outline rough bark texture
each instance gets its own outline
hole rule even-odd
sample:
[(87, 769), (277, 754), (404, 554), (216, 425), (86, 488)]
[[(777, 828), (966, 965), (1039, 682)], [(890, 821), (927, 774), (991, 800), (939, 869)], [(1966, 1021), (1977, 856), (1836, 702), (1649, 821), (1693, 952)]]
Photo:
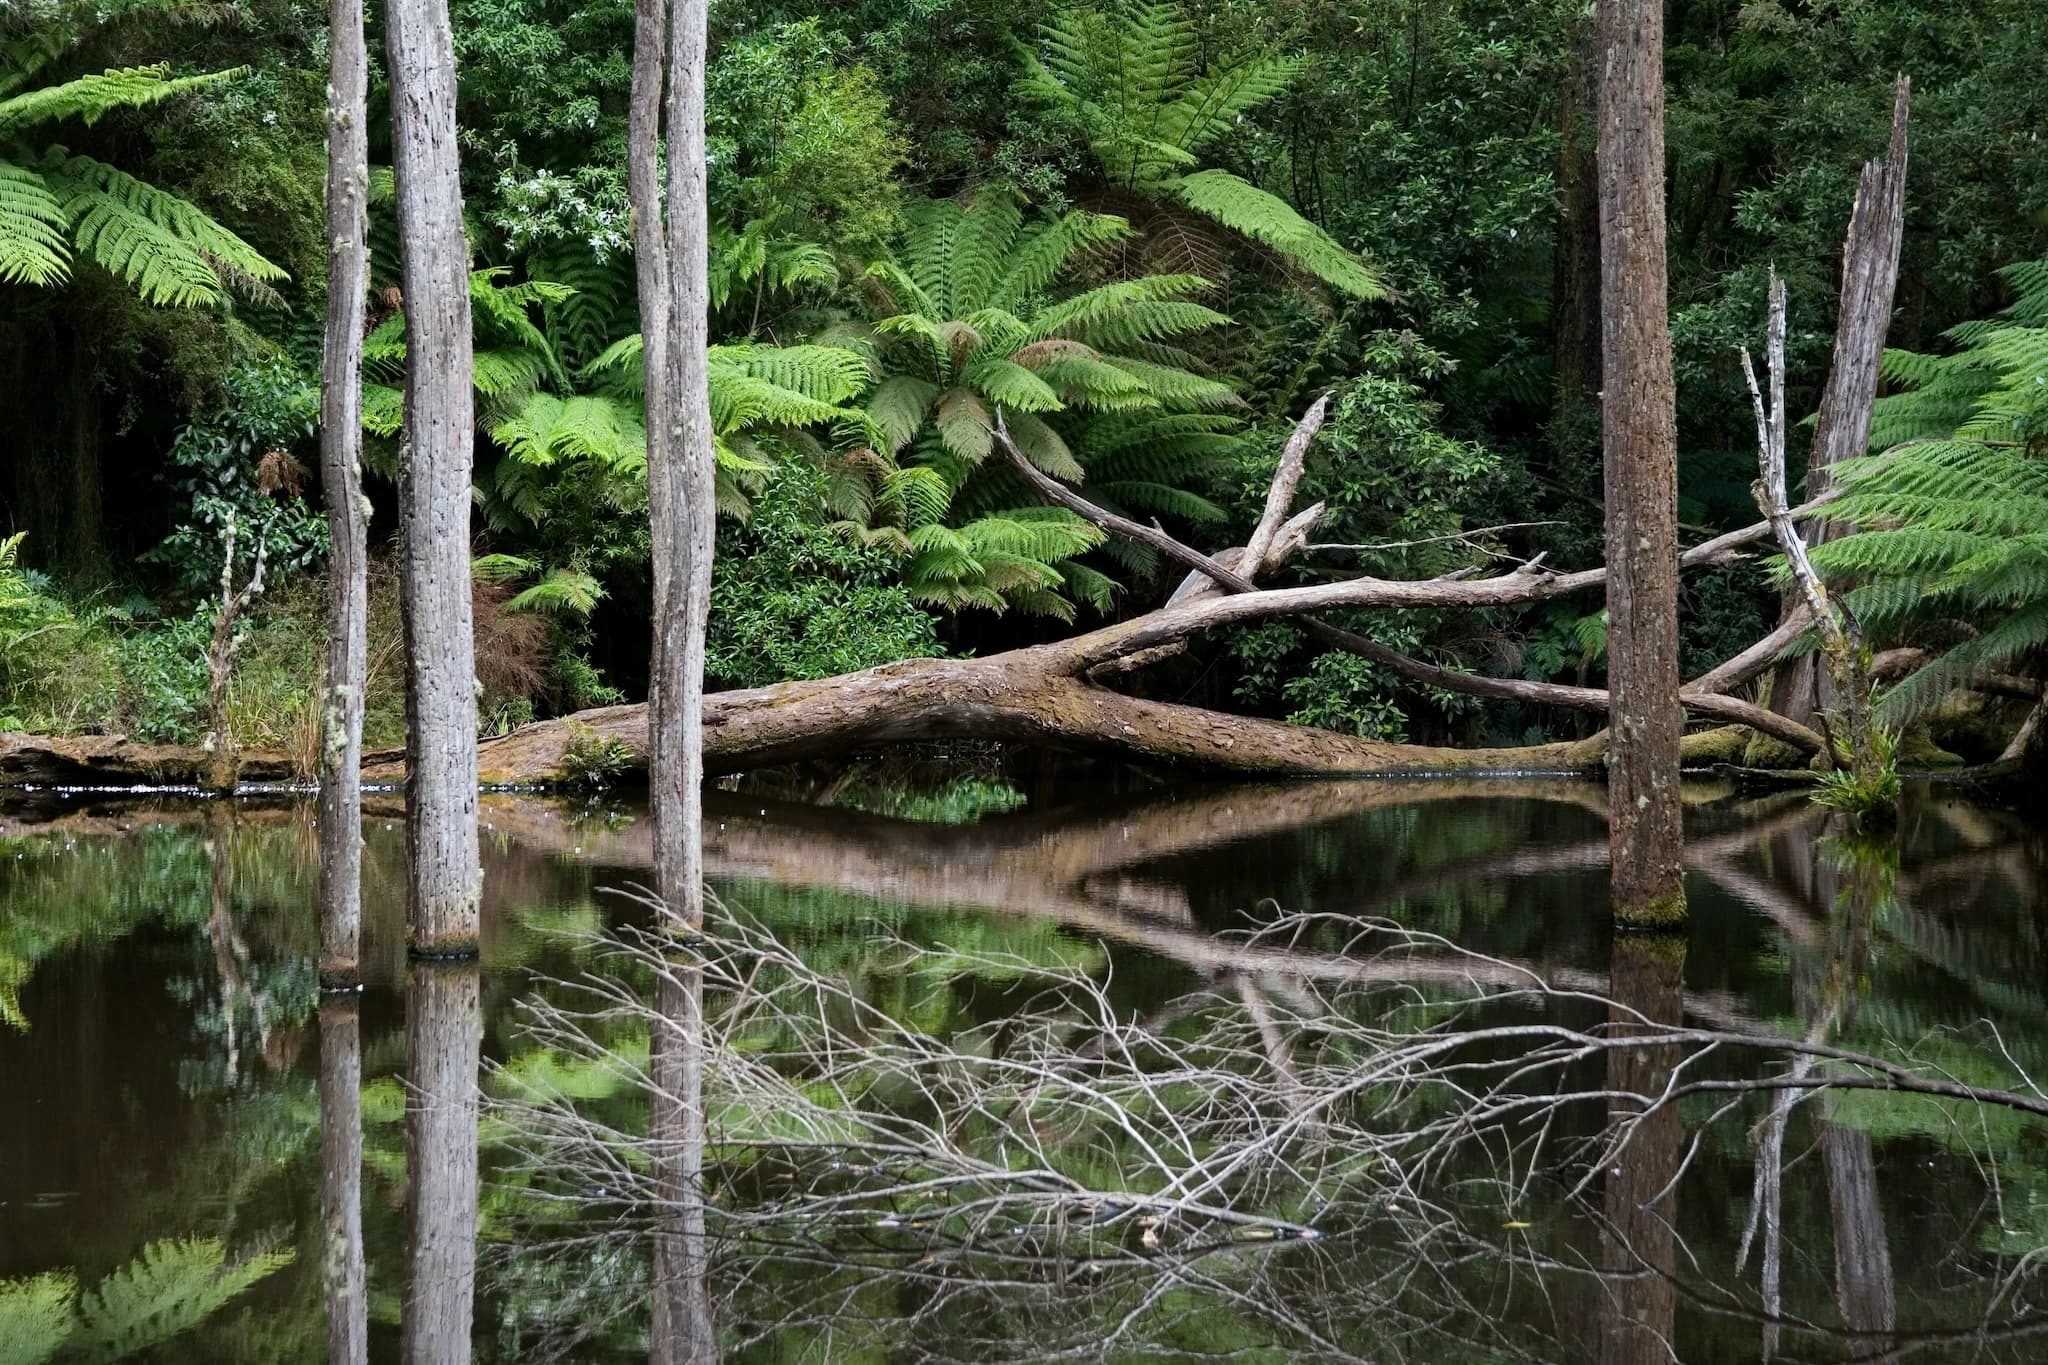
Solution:
[(332, 0), (330, 7), (330, 75), (328, 91), (326, 217), (328, 275), (321, 399), (322, 482), (330, 534), (327, 594), (327, 649), (320, 760), (320, 981), (331, 987), (353, 986), (359, 975), (361, 840), (359, 780), (366, 662), (367, 596), (367, 508), (361, 488), (361, 361), (367, 268), (367, 57), (360, 0)]
[(366, 1267), (360, 1207), (362, 1158), (360, 1028), (358, 998), (352, 993), (325, 997), (319, 1007), (320, 1053), (319, 1094), (320, 1104), (322, 1176), (323, 1273), (328, 1322), (329, 1365), (367, 1365)]
[(1602, 273), (1603, 428), (1608, 579), (1608, 670), (1611, 690), (1612, 904), (1616, 918), (1627, 923), (1668, 923), (1684, 917), (1678, 783), (1683, 716), (1679, 700), (1677, 483), (1674, 386), (1668, 316), (1664, 172), (1663, 17), (1661, 0), (1600, 0), (1599, 15), (1602, 51), (1600, 161)]
[(413, 946), (426, 954), (457, 955), (475, 952), (480, 898), (475, 779), (477, 717), (469, 540), (474, 425), (471, 320), (455, 120), (455, 61), (446, 0), (392, 0), (387, 12), (393, 150), (404, 284), (407, 352), (406, 445), (399, 481), (403, 550), (402, 594), (406, 640), (410, 793), (407, 824)]
[(662, 470), (649, 476), (658, 590), (650, 687), (653, 750), (650, 777), (658, 849), (655, 886), (670, 915), (689, 929), (701, 922), (703, 886), (701, 839), (704, 667), (715, 527), (714, 460), (708, 377), (709, 248), (704, 90), (709, 0), (672, 0), (667, 87), (667, 234), (669, 289), (666, 410), (649, 418), (667, 430)]
[[(1634, 1125), (1607, 1173), (1604, 1197), (1606, 1224), (1602, 1262), (1609, 1301), (1603, 1319), (1599, 1359), (1602, 1365), (1664, 1365), (1672, 1359), (1676, 1298), (1676, 1195), (1672, 1190), (1686, 1142), (1678, 1104), (1664, 1103), (1643, 1115), (1644, 1101), (1662, 1095), (1682, 1054), (1681, 1047), (1610, 1048), (1606, 1059), (1610, 1126)], [(1678, 935), (1620, 934), (1613, 943), (1609, 986), (1612, 1021), (1620, 1028), (1640, 1028), (1644, 1022), (1674, 1026), (1683, 1023), (1685, 941)]]
[(479, 1062), (482, 1031), (478, 972), (473, 966), (420, 962), (411, 971), (407, 1000), (407, 1190), (402, 1356), (407, 1365), (460, 1365), (470, 1359), (478, 1213)]
[[(670, 283), (660, 166), (660, 151), (668, 10), (667, 0), (636, 0), (627, 157), (628, 187), (632, 213), (636, 287), (643, 343), (643, 388), (652, 539), (656, 545), (668, 541), (673, 497), (665, 485), (671, 469), (671, 429), (661, 415), (668, 412)], [(654, 599), (658, 616), (667, 597), (669, 565), (666, 555), (653, 555)]]
[[(1894, 298), (1903, 233), (1903, 207), (1906, 178), (1910, 80), (1902, 75), (1897, 81), (1889, 145), (1885, 158), (1865, 163), (1846, 238), (1837, 327), (1831, 367), (1818, 414), (1807, 479), (1808, 495), (1824, 494), (1832, 487), (1831, 466), (1865, 453)], [(1786, 664), (1774, 680), (1771, 704), (1782, 714), (1812, 728), (1822, 712), (1835, 704), (1837, 692), (1820, 656), (1807, 655)], [(1803, 529), (1808, 544), (1824, 543), (1842, 532), (1841, 525), (1818, 518)]]

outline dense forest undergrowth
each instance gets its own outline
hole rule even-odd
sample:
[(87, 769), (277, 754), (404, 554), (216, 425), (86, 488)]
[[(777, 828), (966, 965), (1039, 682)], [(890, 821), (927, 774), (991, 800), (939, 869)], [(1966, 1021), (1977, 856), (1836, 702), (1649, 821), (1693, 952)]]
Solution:
[[(709, 77), (713, 396), (721, 509), (708, 673), (728, 690), (829, 677), (912, 658), (980, 659), (1115, 629), (1165, 603), (1186, 568), (1049, 500), (1005, 450), (1108, 510), (1208, 551), (1246, 543), (1301, 411), (1332, 395), (1297, 494), (1323, 516), (1262, 586), (1468, 578), (1535, 559), (1561, 572), (1601, 563), (1599, 302), (1590, 15), (1577, 3), (1029, 6), (1003, 0), (716, 9)], [(312, 12), (291, 3), (32, 0), (0, 17), (0, 392), (9, 458), (0, 480), (0, 729), (192, 744), (208, 735), (209, 658), (224, 584), (265, 583), (238, 623), (226, 699), (232, 741), (310, 773), (317, 762), (326, 528), (317, 485), (326, 40)], [(1772, 269), (1788, 281), (1790, 410), (1813, 412), (1833, 342), (1842, 242), (1861, 164), (1884, 150), (1894, 73), (1914, 77), (1913, 143), (1899, 281), (1870, 456), (1845, 467), (1815, 559), (1866, 625), (1884, 721), (1916, 764), (1997, 758), (2038, 725), (2048, 613), (2048, 92), (2034, 68), (2048, 25), (2038, 5), (1876, 0), (1861, 5), (1673, 4), (1668, 22), (1671, 263), (1683, 533), (1695, 545), (1754, 522), (1755, 434), (1736, 354), (1757, 344)], [(644, 695), (650, 593), (646, 458), (625, 155), (632, 5), (456, 0), (454, 13), (476, 355), (475, 670), (487, 735)], [(1336, 732), (1358, 745), (1552, 746), (1583, 761), (1597, 716), (1527, 700), (1477, 697), (1339, 648), (1297, 620), (1225, 622), (1115, 682), (1135, 709), (1176, 701)], [(366, 743), (401, 742), (405, 669), (392, 543), (404, 341), (378, 33), (371, 32), (371, 307), (363, 321), (372, 559)], [(1494, 605), (1344, 607), (1326, 624), (1441, 671), (1587, 688), (1603, 686), (1605, 629), (1597, 590)], [(1762, 553), (1686, 579), (1681, 663), (1693, 678), (1771, 634), (1785, 589)], [(584, 722), (545, 730), (551, 757), (603, 762), (613, 730)], [(1804, 723), (1783, 669), (1746, 686), (1742, 699)], [(1721, 756), (1804, 762), (1751, 742)], [(1790, 432), (1796, 480), (1811, 424)]]

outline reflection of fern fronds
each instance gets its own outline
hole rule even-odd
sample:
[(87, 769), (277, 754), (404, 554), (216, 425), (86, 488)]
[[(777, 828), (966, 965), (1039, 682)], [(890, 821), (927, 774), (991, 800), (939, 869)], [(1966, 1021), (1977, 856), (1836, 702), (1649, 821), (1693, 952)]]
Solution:
[(209, 1237), (150, 1242), (136, 1259), (110, 1273), (91, 1291), (79, 1296), (77, 1278), (67, 1270), (0, 1284), (0, 1349), (9, 1365), (40, 1365), (62, 1353), (68, 1359), (109, 1362), (134, 1359), (195, 1328), (230, 1301), (294, 1260), (290, 1249), (266, 1251), (230, 1263), (224, 1243)]

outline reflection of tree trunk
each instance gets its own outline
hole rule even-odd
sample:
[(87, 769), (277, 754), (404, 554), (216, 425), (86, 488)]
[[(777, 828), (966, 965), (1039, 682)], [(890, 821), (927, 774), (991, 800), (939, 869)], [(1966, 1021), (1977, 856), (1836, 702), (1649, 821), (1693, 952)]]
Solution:
[(482, 1028), (479, 1001), (479, 975), (473, 967), (420, 963), (413, 968), (408, 997), (407, 1212), (403, 1358), (410, 1365), (460, 1365), (470, 1359), (478, 1203), (477, 1147), (479, 1116), (478, 1074)]
[(220, 989), (220, 1007), (228, 1073), (233, 1078), (239, 1071), (239, 1012), (246, 1001), (257, 1029), (259, 1046), (266, 1054), (270, 1040), (268, 998), (252, 989), (248, 982), (249, 951), (234, 922), (232, 910), (232, 839), (234, 812), (229, 803), (217, 801), (208, 805), (206, 846), (209, 860), (209, 913), (207, 929)]
[(323, 1254), (330, 1365), (360, 1365), (367, 1360), (366, 1277), (360, 1205), (362, 1156), (360, 1097), (360, 1026), (358, 1002), (353, 995), (326, 996), (320, 1004), (320, 1101), (322, 1169)]
[(701, 970), (673, 963), (658, 976), (651, 1070), (654, 1087), (651, 1112), (657, 1216), (653, 1257), (653, 1334), (651, 1358), (655, 1365), (700, 1365), (717, 1359), (718, 1346), (709, 1293), (703, 1174), (705, 1137), (703, 980)]
[[(1671, 1335), (1675, 1310), (1676, 1194), (1664, 1192), (1678, 1171), (1685, 1137), (1676, 1105), (1665, 1104), (1638, 1118), (1643, 1105), (1627, 1096), (1658, 1096), (1668, 1083), (1682, 1050), (1674, 1047), (1613, 1048), (1607, 1052), (1607, 1085), (1618, 1097), (1610, 1101), (1609, 1124), (1633, 1123), (1633, 1129), (1608, 1169), (1604, 1203), (1607, 1228), (1603, 1257), (1608, 1296), (1602, 1329), (1600, 1358), (1604, 1365), (1644, 1365), (1672, 1360)], [(1675, 937), (1622, 934), (1613, 943), (1610, 971), (1611, 1018), (1623, 1029), (1641, 1029), (1643, 1020), (1675, 1026), (1683, 1021), (1684, 940)]]
[(1846, 1327), (1862, 1333), (1889, 1333), (1895, 1326), (1896, 1308), (1894, 1284), (1870, 1134), (1823, 1121), (1820, 1138), (1834, 1229), (1837, 1297)]

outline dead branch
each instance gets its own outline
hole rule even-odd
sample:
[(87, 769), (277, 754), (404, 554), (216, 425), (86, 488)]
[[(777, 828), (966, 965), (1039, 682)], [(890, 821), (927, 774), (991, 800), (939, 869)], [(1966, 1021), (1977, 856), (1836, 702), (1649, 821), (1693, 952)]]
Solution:
[(1770, 280), (1767, 355), (1770, 388), (1768, 403), (1759, 388), (1752, 360), (1746, 348), (1740, 353), (1757, 426), (1761, 476), (1754, 486), (1755, 501), (1770, 523), (1807, 608), (1821, 632), (1824, 652), (1846, 712), (1851, 758), (1859, 779), (1874, 788), (1882, 765), (1870, 711), (1869, 656), (1854, 616), (1830, 596), (1811, 562), (1787, 497), (1785, 360), (1784, 347), (1787, 316), (1785, 285), (1773, 270)]
[(259, 529), (256, 535), (256, 548), (251, 578), (238, 592), (234, 587), (237, 512), (230, 507), (222, 530), (223, 562), (221, 577), (221, 602), (217, 611), (207, 655), (210, 730), (205, 743), (209, 756), (204, 785), (213, 792), (232, 792), (238, 779), (239, 755), (233, 735), (229, 710), (229, 689), (234, 657), (245, 637), (236, 629), (248, 605), (262, 594), (268, 544)]
[[(1610, 706), (1607, 690), (1518, 679), (1500, 679), (1435, 666), (1310, 615), (1299, 623), (1324, 644), (1362, 657), (1409, 681), (1446, 690), (1495, 699), (1554, 705), (1605, 713)], [(1258, 593), (1251, 576), (1189, 547), (1159, 528), (1143, 526), (1106, 510), (1037, 469), (1014, 443), (998, 411), (994, 439), (1019, 474), (1046, 498), (1104, 529), (1150, 546), (1212, 581), (1226, 594)], [(1680, 697), (1690, 711), (1734, 724), (1743, 724), (1791, 744), (1809, 754), (1821, 751), (1825, 741), (1810, 729), (1753, 704), (1695, 684), (1683, 690)], [(1761, 645), (1716, 670), (1724, 687), (1736, 686), (1774, 659), (1784, 646), (1779, 643), (1753, 671), (1744, 671)], [(1305, 450), (1321, 415), (1320, 405), (1304, 418), (1288, 448)], [(1184, 583), (1169, 602), (1168, 609), (1204, 600)], [(1107, 661), (1094, 665), (1093, 671), (1125, 671), (1136, 664)], [(1168, 644), (1139, 651), (1148, 663), (1173, 650)], [(1257, 535), (1242, 554), (1247, 562)], [(1777, 641), (1781, 630), (1762, 643)]]

